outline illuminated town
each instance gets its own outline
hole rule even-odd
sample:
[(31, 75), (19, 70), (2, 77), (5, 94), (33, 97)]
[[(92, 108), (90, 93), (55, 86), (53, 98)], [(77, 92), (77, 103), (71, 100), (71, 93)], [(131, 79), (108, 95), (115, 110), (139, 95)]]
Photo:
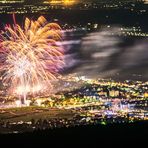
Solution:
[[(72, 0), (0, 0), (0, 16), (2, 21), (0, 25), (0, 106), (0, 133), (21, 133), (33, 131), (66, 127), (66, 128), (87, 125), (108, 125), (130, 123), (148, 120), (148, 96), (147, 65), (147, 39), (148, 35), (147, 22), (145, 22), (148, 12), (148, 0), (115, 1), (103, 0), (98, 1)], [(128, 17), (127, 23), (126, 21), (120, 17)]]
[[(30, 131), (45, 128), (65, 127), (81, 125), (98, 124), (121, 123), (128, 123), (140, 120), (148, 120), (148, 113), (147, 109), (148, 103), (148, 82), (137, 81), (133, 81), (127, 80), (123, 82), (119, 82), (109, 79), (98, 79), (94, 80), (92, 79), (88, 79), (82, 76), (81, 77), (77, 77), (73, 75), (70, 75), (64, 78), (60, 77), (60, 86), (63, 82), (65, 87), (57, 93), (48, 97), (42, 96), (36, 98), (28, 97), (26, 105), (31, 107), (21, 108), (22, 106), (19, 101), (12, 96), (1, 97), (1, 126), (4, 128), (8, 128), (10, 132), (17, 132)], [(52, 114), (50, 117), (51, 111), (56, 112), (53, 114), (58, 114), (56, 118)], [(6, 112), (9, 117), (5, 118)], [(1, 96), (3, 95), (4, 91), (1, 91)], [(9, 113), (9, 108), (13, 108), (11, 110)], [(19, 126), (20, 130), (17, 130)], [(20, 127), (22, 124), (22, 128)], [(58, 86), (55, 87), (58, 88)], [(15, 108), (18, 107), (18, 109)], [(35, 118), (32, 117), (35, 116)]]
[[(90, 10), (94, 9), (95, 10), (99, 9), (104, 10), (114, 10), (123, 9), (132, 13), (143, 14), (147, 13), (147, 7), (148, 1), (146, 0), (132, 0), (126, 1), (122, 0), (120, 1), (116, 1), (102, 0), (98, 1), (98, 2), (94, 0), (90, 2), (83, 0), (44, 0), (46, 1), (40, 0), (31, 0), (33, 1), (25, 0), (15, 0), (17, 1), (9, 0), (1, 0), (0, 3), (1, 4), (0, 11), (1, 14), (6, 13), (10, 14), (15, 12), (16, 13), (20, 14), (29, 13), (41, 13), (45, 12), (46, 13), (50, 10), (58, 9), (63, 10), (67, 9), (74, 10)], [(35, 6), (34, 4), (35, 2)]]

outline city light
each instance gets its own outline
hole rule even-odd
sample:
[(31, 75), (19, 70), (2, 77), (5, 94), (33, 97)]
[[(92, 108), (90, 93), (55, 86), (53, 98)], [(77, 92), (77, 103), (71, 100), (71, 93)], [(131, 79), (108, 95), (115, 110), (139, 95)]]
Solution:
[[(147, 19), (148, 5), (148, 0), (131, 0), (129, 1), (121, 0), (35, 0), (0, 0), (0, 16), (1, 20), (0, 25), (0, 133), (20, 133), (46, 129), (65, 128), (73, 127), (75, 132), (76, 126), (82, 127), (87, 124), (84, 129), (95, 127), (94, 130), (103, 126), (107, 129), (107, 134), (98, 132), (102, 138), (106, 135), (105, 139), (111, 137), (108, 133), (109, 129), (113, 127), (115, 132), (115, 126), (121, 124), (119, 127), (127, 125), (131, 130), (133, 124), (142, 123), (142, 128), (148, 121), (148, 66), (147, 53), (148, 46), (147, 42), (148, 38)], [(137, 128), (133, 135), (127, 136), (130, 140), (136, 134)], [(98, 147), (98, 136), (96, 135)], [(113, 141), (118, 141), (115, 137)], [(127, 132), (121, 132), (122, 135)], [(93, 138), (93, 147), (95, 140)], [(115, 136), (121, 138), (120, 136)]]
[(44, 1), (44, 4), (59, 5), (71, 5), (75, 3), (77, 1), (75, 0), (52, 0), (50, 1)]
[(71, 5), (75, 3), (75, 0), (63, 0), (63, 3), (66, 5)]

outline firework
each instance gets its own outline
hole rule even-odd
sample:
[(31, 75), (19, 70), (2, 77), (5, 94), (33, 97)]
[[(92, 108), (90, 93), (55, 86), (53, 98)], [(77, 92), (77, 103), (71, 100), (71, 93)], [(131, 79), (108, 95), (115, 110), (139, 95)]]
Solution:
[(24, 25), (22, 28), (18, 24), (14, 23), (13, 26), (7, 25), (1, 33), (0, 38), (0, 72), (2, 72), (2, 77), (3, 83), (8, 85), (9, 89), (9, 93), (17, 94), (19, 96), (25, 101), (28, 94), (34, 94), (41, 93), (46, 91), (50, 91), (52, 87), (51, 81), (55, 79), (58, 74), (58, 70), (64, 65), (63, 58), (63, 53), (61, 47), (57, 46), (57, 41), (61, 41), (61, 29), (59, 25), (55, 23), (48, 23), (45, 18), (42, 16), (35, 21), (31, 20), (26, 17)]

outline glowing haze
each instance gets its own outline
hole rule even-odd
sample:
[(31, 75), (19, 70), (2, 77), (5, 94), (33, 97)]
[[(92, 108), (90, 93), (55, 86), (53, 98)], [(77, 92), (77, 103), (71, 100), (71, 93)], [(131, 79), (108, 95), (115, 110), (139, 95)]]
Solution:
[(19, 26), (14, 19), (14, 23), (13, 26), (7, 25), (0, 35), (0, 71), (4, 74), (2, 75), (3, 83), (8, 85), (9, 89), (8, 90), (9, 93), (14, 94), (20, 97), (23, 103), (25, 103), (27, 95), (35, 95), (39, 93), (43, 93), (47, 91), (49, 92), (52, 90), (52, 86), (51, 81), (55, 79), (58, 74), (58, 70), (64, 65), (63, 58), (63, 52), (61, 47), (56, 42), (61, 40), (61, 29), (59, 25), (55, 23), (48, 23), (45, 18), (42, 16), (35, 21), (25, 18), (25, 22), (23, 27)]

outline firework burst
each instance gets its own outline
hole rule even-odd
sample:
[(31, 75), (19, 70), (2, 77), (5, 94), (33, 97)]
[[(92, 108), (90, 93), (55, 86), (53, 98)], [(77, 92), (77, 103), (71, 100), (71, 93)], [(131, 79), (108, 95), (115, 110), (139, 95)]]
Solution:
[(0, 38), (0, 72), (2, 72), (3, 83), (9, 85), (9, 93), (18, 94), (25, 102), (27, 94), (35, 94), (40, 93), (46, 91), (50, 91), (52, 87), (51, 82), (58, 74), (58, 70), (64, 65), (63, 58), (63, 53), (61, 47), (57, 46), (57, 41), (61, 41), (61, 29), (59, 25), (55, 23), (47, 23), (46, 19), (42, 16), (35, 21), (31, 20), (27, 18), (25, 20), (24, 26), (21, 28), (18, 24), (14, 24), (13, 27), (7, 25), (1, 33)]

